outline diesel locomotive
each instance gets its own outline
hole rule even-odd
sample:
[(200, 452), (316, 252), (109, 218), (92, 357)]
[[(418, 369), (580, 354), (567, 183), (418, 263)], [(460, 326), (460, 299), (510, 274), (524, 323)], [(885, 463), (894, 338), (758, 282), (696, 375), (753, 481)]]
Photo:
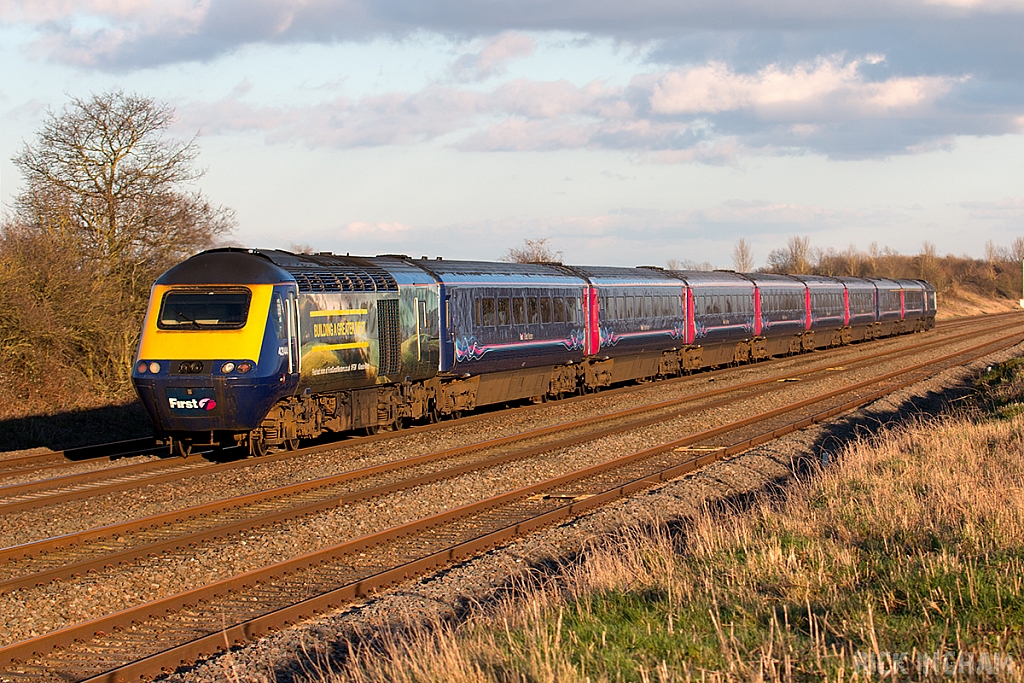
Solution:
[(233, 248), (205, 251), (168, 270), (154, 283), (133, 371), (133, 383), (163, 442), (183, 456), (195, 446), (241, 446), (258, 456), (275, 446), (295, 449), (300, 441), (324, 433), (399, 427), (409, 420), (438, 419), (489, 404), (583, 393), (631, 380), (672, 376), (706, 367), (746, 362), (932, 328), (936, 310), (935, 289), (925, 281), (663, 270), (655, 267), (631, 268), (432, 260), (390, 255), (369, 258)]

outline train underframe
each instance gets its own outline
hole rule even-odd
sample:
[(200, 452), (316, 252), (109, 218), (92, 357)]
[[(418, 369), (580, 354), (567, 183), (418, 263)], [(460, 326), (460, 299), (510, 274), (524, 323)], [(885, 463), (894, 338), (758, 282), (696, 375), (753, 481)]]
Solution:
[(778, 338), (755, 337), (744, 341), (709, 345), (690, 345), (668, 351), (607, 358), (589, 358), (580, 363), (537, 367), (467, 377), (442, 375), (420, 382), (408, 382), (327, 393), (306, 393), (280, 400), (270, 411), (257, 429), (244, 433), (214, 433), (167, 435), (166, 441), (179, 455), (187, 455), (193, 445), (227, 446), (232, 445), (247, 447), (252, 455), (265, 455), (271, 447), (295, 449), (301, 439), (314, 439), (326, 432), (362, 432), (369, 435), (382, 430), (394, 430), (416, 421), (428, 422), (456, 417), (482, 406), (526, 400), (537, 402), (593, 392), (622, 383), (674, 377), (704, 369), (762, 361), (772, 357), (798, 354), (892, 335), (922, 331), (931, 327), (927, 320), (839, 328)]

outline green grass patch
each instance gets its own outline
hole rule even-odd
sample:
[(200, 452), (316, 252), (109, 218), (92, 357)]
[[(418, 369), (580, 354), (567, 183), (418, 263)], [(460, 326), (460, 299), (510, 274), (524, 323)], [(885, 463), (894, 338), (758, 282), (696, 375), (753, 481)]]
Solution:
[[(987, 680), (1020, 680), (1024, 675), (1024, 417), (982, 410), (895, 430), (846, 448), (833, 465), (789, 486), (784, 497), (758, 501), (747, 510), (725, 513), (706, 510), (682, 523), (629, 530), (600, 541), (546, 584), (524, 588), (499, 606), (484, 611), (465, 628), (440, 631), (431, 642), (412, 641), (386, 653), (369, 652), (350, 666), (344, 678), (357, 681), (620, 681), (765, 680), (769, 681), (878, 680), (889, 666), (907, 667), (897, 678), (946, 677), (942, 667), (966, 666), (960, 678), (976, 676), (975, 662), (985, 662)], [(984, 378), (984, 391), (996, 392), (1004, 406), (1019, 405), (1024, 388), (1024, 360), (995, 367)]]

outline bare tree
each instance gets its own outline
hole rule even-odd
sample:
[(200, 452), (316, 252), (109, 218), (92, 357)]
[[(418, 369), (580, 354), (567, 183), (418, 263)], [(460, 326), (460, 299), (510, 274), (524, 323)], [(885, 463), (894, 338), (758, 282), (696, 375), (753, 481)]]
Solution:
[[(15, 200), (15, 212), (0, 223), (0, 274), (4, 296), (0, 296), (0, 376), (8, 375), (10, 386), (43, 387), (49, 389), (53, 405), (81, 394), (128, 395), (130, 373), (143, 311), (153, 277), (177, 260), (210, 245), (234, 228), (233, 214), (186, 187), (204, 173), (194, 165), (199, 151), (194, 139), (183, 143), (164, 135), (174, 119), (171, 107), (147, 97), (116, 91), (70, 101), (60, 112), (48, 112), (36, 137), (12, 160), (24, 175), (24, 190)], [(72, 368), (57, 374), (52, 369), (66, 365)]]
[(1009, 250), (1013, 262), (1019, 262), (1024, 261), (1024, 237), (1016, 237), (1011, 244)]
[(734, 268), (737, 272), (749, 272), (753, 270), (754, 264), (751, 247), (747, 241), (741, 237), (736, 243), (733, 248), (732, 257)]
[(711, 263), (707, 261), (699, 262), (689, 259), (680, 260), (678, 259), (669, 259), (666, 263), (667, 270), (711, 271), (715, 270), (715, 266)]
[(552, 249), (549, 243), (550, 238), (524, 239), (523, 247), (510, 247), (500, 260), (515, 263), (551, 263), (560, 262), (562, 255), (562, 251)]
[(793, 268), (792, 272), (800, 274), (809, 274), (811, 269), (810, 258), (811, 251), (809, 237), (791, 236), (787, 242), (787, 248)]
[(184, 143), (163, 135), (174, 120), (172, 107), (150, 98), (115, 90), (85, 99), (74, 98), (58, 113), (49, 111), (34, 143), (27, 143), (13, 161), (23, 174), (26, 188), (14, 203), (20, 222), (55, 239), (98, 266), (99, 273), (116, 281), (131, 299), (145, 298), (152, 277), (170, 263), (214, 243), (215, 239), (234, 228), (233, 212), (212, 204), (200, 193), (183, 187), (201, 177), (204, 171), (194, 165), (199, 151), (194, 139)]
[(787, 247), (780, 249), (772, 250), (769, 254), (767, 261), (769, 271), (779, 273), (809, 274), (811, 270), (811, 250), (809, 237), (791, 236), (787, 241)]
[(927, 240), (922, 243), (922, 248), (918, 258), (918, 277), (927, 280), (931, 279), (934, 275), (937, 263), (937, 252), (935, 244)]

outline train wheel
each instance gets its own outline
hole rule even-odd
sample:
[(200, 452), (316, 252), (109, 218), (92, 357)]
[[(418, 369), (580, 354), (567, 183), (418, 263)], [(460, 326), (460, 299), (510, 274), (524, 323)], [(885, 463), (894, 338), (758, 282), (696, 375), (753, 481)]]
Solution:
[(266, 455), (268, 451), (268, 447), (264, 439), (251, 434), (249, 439), (250, 455), (257, 457), (261, 457)]
[(285, 449), (288, 451), (296, 451), (299, 447), (299, 438), (294, 438), (292, 439), (286, 439), (283, 444)]
[(182, 458), (188, 458), (192, 452), (192, 444), (180, 439), (174, 439), (173, 444), (173, 454)]
[(380, 430), (380, 425), (372, 425), (364, 428), (364, 432), (366, 436), (372, 436), (377, 434)]

